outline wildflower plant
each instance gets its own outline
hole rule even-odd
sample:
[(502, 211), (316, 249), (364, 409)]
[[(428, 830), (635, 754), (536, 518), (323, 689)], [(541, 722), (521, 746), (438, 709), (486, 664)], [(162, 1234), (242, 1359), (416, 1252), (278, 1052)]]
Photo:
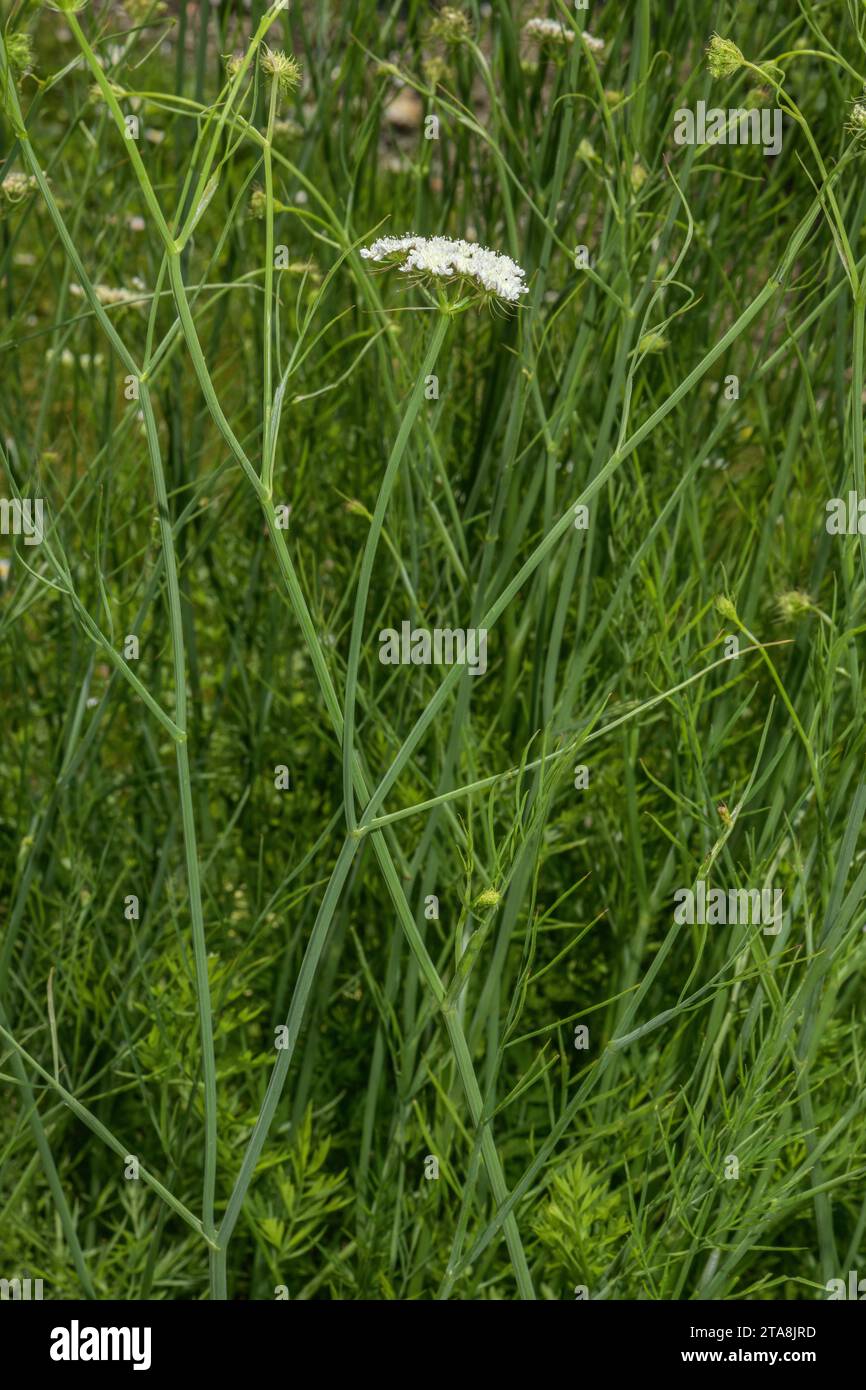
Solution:
[[(864, 690), (866, 301), (862, 205), (863, 47), (852, 7), (753, 6), (741, 35), (711, 36), (712, 6), (600, 6), (599, 35), (580, 30), (577, 6), (436, 6), (175, 6), (70, 4), (0, 29), (3, 124), (0, 363), (0, 695), (0, 1271), (39, 1267), (57, 1298), (556, 1300), (722, 1301), (818, 1298), (838, 1274), (864, 1268), (859, 1032), (864, 1005)], [(740, 108), (778, 101), (792, 136), (776, 160), (744, 145), (709, 154), (672, 143), (669, 113), (708, 74)], [(756, 921), (676, 920), (674, 902), (706, 891), (784, 894), (778, 934)], [(484, 632), (484, 667), (423, 657), (432, 630), (453, 653)], [(393, 78), (415, 113), (394, 160)], [(399, 661), (381, 661), (381, 633), (399, 633)], [(828, 498), (849, 520), (837, 535), (824, 524)]]

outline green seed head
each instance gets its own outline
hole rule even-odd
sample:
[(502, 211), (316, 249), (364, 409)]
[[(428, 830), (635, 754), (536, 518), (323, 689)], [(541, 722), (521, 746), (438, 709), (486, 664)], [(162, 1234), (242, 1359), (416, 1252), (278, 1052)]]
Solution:
[(20, 75), (29, 70), (32, 64), (32, 46), (30, 36), (23, 32), (6, 35), (5, 44), (9, 63), (15, 75)]
[(655, 353), (662, 352), (668, 345), (668, 340), (661, 333), (654, 331), (650, 331), (642, 336), (639, 342), (639, 353)]
[(748, 110), (758, 109), (772, 104), (770, 88), (764, 85), (759, 85), (751, 88), (745, 95), (743, 99), (743, 106)]
[(637, 193), (645, 183), (648, 176), (647, 171), (637, 155), (632, 164), (630, 172), (630, 179), (632, 190)]
[(301, 79), (301, 68), (294, 57), (265, 46), (260, 59), (261, 70), (276, 83), (281, 96), (286, 96), (296, 89)]
[(475, 903), (475, 909), (481, 909), (494, 908), (500, 903), (502, 894), (496, 889), (491, 887), (482, 891), (478, 896)]
[(714, 33), (711, 38), (706, 50), (708, 67), (713, 78), (722, 78), (730, 75), (739, 69), (746, 62), (743, 53), (733, 42)]
[[(88, 92), (89, 98), (95, 105), (99, 105), (105, 101), (105, 97), (102, 89), (98, 83), (94, 83), (89, 86)], [(126, 93), (124, 88), (120, 85), (114, 82), (109, 81), (108, 85), (113, 95), (118, 99), (125, 97)]]
[(718, 595), (715, 600), (715, 605), (718, 612), (726, 619), (733, 622), (737, 622), (737, 612), (734, 604), (730, 598), (725, 595)]
[(777, 597), (776, 604), (778, 612), (784, 622), (793, 622), (803, 618), (812, 610), (813, 604), (810, 595), (803, 590), (795, 589), (781, 594)]
[(448, 71), (448, 65), (441, 56), (434, 55), (424, 59), (422, 67), (425, 78), (431, 87), (435, 87), (443, 81)]
[(471, 31), (468, 17), (461, 11), (453, 7), (446, 6), (441, 10), (433, 21), (430, 28), (430, 35), (450, 44), (461, 44), (469, 38)]

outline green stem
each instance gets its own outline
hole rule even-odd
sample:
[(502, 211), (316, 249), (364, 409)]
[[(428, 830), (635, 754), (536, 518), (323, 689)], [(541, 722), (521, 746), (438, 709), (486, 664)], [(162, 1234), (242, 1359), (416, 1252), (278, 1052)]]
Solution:
[(169, 610), (176, 698), (175, 718), (184, 736), (175, 746), (191, 919), (204, 1092), (205, 1146), (203, 1184), (202, 1222), (205, 1235), (211, 1241), (215, 1231), (214, 1212), (217, 1150), (217, 1093), (214, 1036), (199, 866), (187, 737), (188, 717), (186, 686), (186, 661), (181, 602), (174, 538), (156, 423), (148, 386), (143, 382), (140, 387), (140, 403), (143, 414), (157, 504)]
[[(866, 477), (864, 473), (864, 427), (863, 423), (864, 359), (864, 326), (866, 322), (866, 291), (862, 287), (853, 304), (854, 321), (852, 374), (851, 389), (853, 472), (855, 488), (861, 500), (866, 494)], [(859, 547), (864, 578), (866, 578), (866, 536), (858, 530)]]
[(271, 149), (279, 88), (277, 80), (271, 82), (271, 90), (266, 142), (264, 151), (266, 244), (264, 276), (263, 351), (263, 426), (262, 433), (263, 455), (262, 482), (268, 493), (272, 493), (273, 464), (274, 455), (270, 445), (271, 416), (273, 404), (272, 373), (272, 338), (274, 247), (274, 207), (272, 153)]
[(125, 119), (116, 97), (102, 67), (90, 46), (73, 11), (65, 11), (67, 21), (89, 68), (114, 118), (115, 124), (125, 143), (147, 206), (166, 249), (173, 249), (174, 241), (156, 197), (137, 147), (136, 139), (127, 138)]
[(426, 379), (432, 372), (446, 335), (450, 320), (447, 314), (441, 312), (401, 422), (379, 491), (364, 550), (356, 594), (347, 667), (342, 755), (344, 800), (347, 822), (350, 831), (356, 828), (353, 781), (355, 714), (360, 650), (373, 567), (386, 513), (409, 437), (423, 399)]

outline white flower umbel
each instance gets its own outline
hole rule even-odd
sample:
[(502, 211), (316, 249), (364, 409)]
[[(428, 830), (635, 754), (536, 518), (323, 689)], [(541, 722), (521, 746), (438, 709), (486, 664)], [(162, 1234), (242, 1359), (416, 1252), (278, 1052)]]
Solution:
[[(523, 28), (523, 32), (526, 37), (539, 43), (570, 44), (574, 42), (576, 32), (557, 20), (545, 18), (534, 18), (527, 21)], [(591, 52), (600, 53), (604, 51), (605, 43), (587, 31), (582, 31), (582, 38)]]
[(545, 18), (532, 18), (526, 22), (523, 28), (523, 32), (527, 37), (542, 41), (548, 41), (570, 43), (574, 41), (574, 31), (566, 29), (565, 25), (556, 20)]
[(524, 270), (510, 257), (468, 241), (441, 236), (382, 237), (360, 252), (363, 258), (379, 262), (394, 263), (401, 257), (400, 271), (419, 277), (428, 276), (441, 283), (461, 281), (463, 287), (475, 288), (484, 295), (512, 304), (518, 303), (522, 295), (528, 293)]

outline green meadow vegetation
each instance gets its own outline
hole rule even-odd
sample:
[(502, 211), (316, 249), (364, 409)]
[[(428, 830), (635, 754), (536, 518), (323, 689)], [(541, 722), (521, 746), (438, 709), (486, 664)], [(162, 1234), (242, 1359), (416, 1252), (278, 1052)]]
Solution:
[[(0, 683), (0, 1277), (42, 1277), (47, 1299), (825, 1299), (829, 1281), (866, 1267), (864, 685), (866, 561), (863, 404), (866, 309), (866, 6), (856, 0), (670, 5), (501, 1), (448, 7), (408, 0), (220, 0), (2, 0), (0, 34)], [(508, 257), (525, 273), (514, 301), (472, 279), (362, 255), (380, 237), (464, 238)], [(676, 112), (781, 110), (783, 147), (769, 156), (759, 142), (678, 143)], [(487, 667), (382, 660), (382, 632), (484, 630)], [(775, 922), (674, 911), (684, 889), (709, 902), (770, 890), (783, 904)], [(41, 536), (18, 525), (28, 499), (44, 501)]]

